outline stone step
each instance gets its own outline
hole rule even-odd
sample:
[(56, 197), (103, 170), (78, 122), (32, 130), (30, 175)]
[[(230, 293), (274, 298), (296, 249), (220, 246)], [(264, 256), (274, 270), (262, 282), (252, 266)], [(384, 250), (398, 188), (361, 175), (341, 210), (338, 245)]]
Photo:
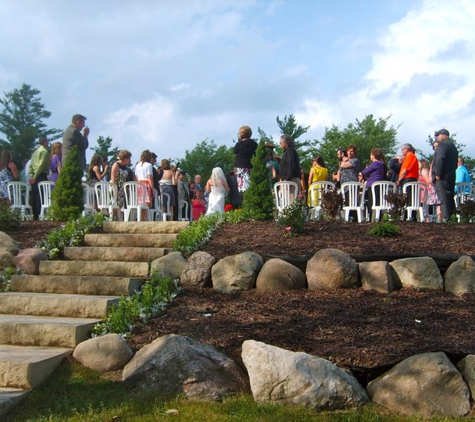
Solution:
[(86, 262), (82, 261), (50, 261), (46, 260), (40, 262), (39, 271), (40, 275), (63, 275), (86, 276), (102, 276), (127, 277), (148, 278), (149, 270), (149, 264), (146, 262), (141, 262), (93, 261)]
[(114, 296), (95, 296), (75, 294), (40, 293), (20, 292), (5, 292), (0, 294), (0, 314), (32, 315), (62, 317), (85, 318), (106, 318), (108, 309), (114, 304), (118, 303), (120, 297)]
[(65, 357), (72, 353), (72, 349), (64, 348), (42, 347), (32, 347), (9, 345), (0, 345), (0, 387), (7, 388), (29, 389), (37, 387), (47, 379), (59, 365)]
[(177, 238), (177, 234), (143, 234), (139, 233), (137, 234), (115, 233), (95, 233), (91, 234), (85, 234), (84, 241), (85, 246), (106, 247), (134, 247), (157, 248), (171, 248), (174, 240)]
[(88, 261), (115, 261), (138, 262), (151, 262), (158, 258), (162, 257), (166, 254), (171, 251), (171, 248), (162, 248), (120, 247), (92, 247), (68, 247), (64, 248), (64, 257), (69, 260)]
[(51, 275), (13, 275), (11, 279), (11, 291), (16, 292), (48, 293), (69, 294), (94, 295), (117, 296), (129, 296), (137, 292), (146, 280), (142, 278), (118, 277), (96, 276), (73, 276)]
[(0, 388), (0, 416), (2, 416), (9, 412), (9, 411), (20, 403), (26, 396), (26, 395), (30, 393), (30, 390), (17, 389), (9, 388)]
[(189, 222), (175, 221), (168, 221), (166, 222), (162, 221), (146, 222), (148, 221), (140, 222), (124, 222), (106, 221), (103, 225), (103, 233), (123, 233), (136, 234), (134, 233), (153, 234), (159, 233), (166, 234), (177, 234), (186, 228), (189, 224)]
[(55, 317), (39, 316), (17, 315), (4, 315), (0, 314), (0, 344), (30, 346), (41, 346), (73, 348), (81, 342), (87, 339), (95, 324), (101, 321), (100, 319)]

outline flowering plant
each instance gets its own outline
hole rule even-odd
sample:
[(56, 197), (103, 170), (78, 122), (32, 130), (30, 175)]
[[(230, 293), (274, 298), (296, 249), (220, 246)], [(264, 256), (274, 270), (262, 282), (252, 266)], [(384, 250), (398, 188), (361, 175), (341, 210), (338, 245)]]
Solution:
[(299, 233), (303, 233), (303, 225), (306, 220), (306, 204), (304, 203), (302, 195), (299, 195), (297, 199), (290, 205), (284, 209), (278, 217), (277, 222), (278, 226), (284, 228), (284, 235), (287, 237), (291, 237)]

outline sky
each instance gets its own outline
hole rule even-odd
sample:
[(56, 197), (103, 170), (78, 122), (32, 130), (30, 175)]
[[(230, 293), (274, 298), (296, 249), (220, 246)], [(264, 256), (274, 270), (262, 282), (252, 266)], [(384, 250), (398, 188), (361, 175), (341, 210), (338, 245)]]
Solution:
[(280, 135), (275, 118), (294, 114), (299, 125), (311, 127), (301, 139), (321, 139), (326, 129), (334, 125), (343, 128), (371, 113), (375, 118), (391, 116), (388, 123), (398, 128), (398, 145), (408, 142), (429, 154), (428, 135), (441, 128), (447, 128), (465, 148), (464, 155), (475, 156), (473, 137), (475, 122), (475, 0), (86, 0), (74, 2), (65, 0), (0, 0), (0, 95), (20, 88), (25, 83), (41, 91), (39, 97), (52, 116), (45, 121), (49, 128), (65, 129), (75, 113), (85, 114), (90, 131), (90, 145), (95, 147), (98, 136), (113, 138), (113, 147), (131, 150), (135, 162), (145, 148), (155, 152), (159, 158), (179, 159), (203, 140), (213, 141), (218, 145), (232, 146), (240, 126), (249, 124), (256, 136), (258, 127), (277, 140)]

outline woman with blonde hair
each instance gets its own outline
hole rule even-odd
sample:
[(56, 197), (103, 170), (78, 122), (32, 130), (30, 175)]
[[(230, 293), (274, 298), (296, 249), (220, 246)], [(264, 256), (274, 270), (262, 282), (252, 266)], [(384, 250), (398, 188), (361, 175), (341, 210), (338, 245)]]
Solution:
[(8, 183), (15, 180), (19, 180), (19, 173), (15, 164), (13, 161), (12, 153), (8, 150), (3, 150), (0, 155), (0, 197), (8, 198)]
[(238, 183), (238, 191), (242, 194), (246, 191), (249, 186), (250, 178), (250, 174), (252, 167), (251, 159), (255, 154), (258, 145), (255, 141), (251, 139), (252, 131), (249, 126), (242, 126), (238, 132), (238, 141), (234, 147), (234, 153), (236, 154), (235, 161), (236, 174)]
[(51, 159), (50, 160), (50, 170), (51, 172), (50, 181), (56, 182), (58, 179), (61, 171), (62, 165), (62, 142), (55, 142), (52, 146), (50, 154)]
[(207, 215), (217, 212), (224, 213), (225, 196), (229, 193), (230, 189), (228, 185), (223, 171), (220, 167), (217, 167), (212, 170), (212, 174), (206, 185), (205, 190), (210, 193), (209, 195), (208, 208), (206, 214)]

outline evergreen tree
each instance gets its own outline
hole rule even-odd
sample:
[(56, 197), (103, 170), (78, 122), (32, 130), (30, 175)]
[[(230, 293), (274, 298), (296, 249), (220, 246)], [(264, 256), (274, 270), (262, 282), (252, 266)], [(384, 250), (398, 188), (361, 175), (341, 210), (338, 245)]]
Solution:
[(84, 193), (82, 183), (83, 170), (79, 166), (77, 147), (75, 145), (66, 157), (66, 161), (63, 165), (60, 175), (55, 185), (52, 195), (52, 200), (51, 215), (53, 220), (62, 221), (69, 221), (79, 218), (84, 208)]
[(251, 171), (249, 188), (245, 191), (243, 201), (243, 210), (248, 213), (254, 218), (258, 220), (271, 220), (274, 215), (274, 210), (275, 204), (270, 182), (269, 172), (266, 165), (266, 158), (267, 154), (264, 139), (261, 139), (258, 145), (255, 156), (251, 160), (253, 167)]
[(108, 137), (105, 138), (101, 136), (99, 136), (96, 142), (97, 142), (98, 146), (91, 149), (95, 152), (94, 153), (106, 158), (109, 162), (109, 158), (115, 159), (113, 158), (117, 157), (117, 155), (119, 151), (119, 147), (112, 148), (112, 138)]
[(51, 116), (51, 112), (46, 110), (39, 97), (40, 91), (32, 88), (30, 85), (23, 84), (21, 88), (5, 93), (5, 98), (0, 99), (0, 104), (4, 107), (0, 114), (0, 130), (6, 137), (6, 139), (0, 139), (0, 150), (10, 149), (13, 153), (15, 162), (19, 167), (23, 159), (29, 159), (31, 156), (36, 146), (36, 139), (41, 136), (45, 136), (52, 140), (57, 139), (63, 130), (55, 129), (48, 129), (44, 121)]

